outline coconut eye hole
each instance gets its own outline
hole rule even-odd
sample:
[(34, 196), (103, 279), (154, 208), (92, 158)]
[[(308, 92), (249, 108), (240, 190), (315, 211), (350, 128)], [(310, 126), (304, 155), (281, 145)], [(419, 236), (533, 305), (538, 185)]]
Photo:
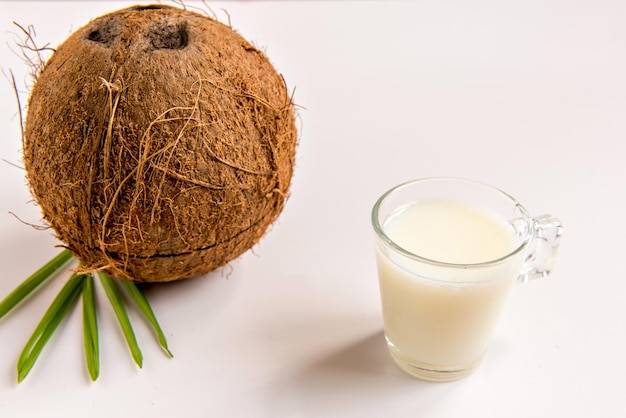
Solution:
[(130, 7), (126, 10), (138, 11), (151, 10), (153, 10), (174, 9), (175, 7), (167, 5), (157, 4), (150, 4), (146, 5), (138, 5)]
[(119, 35), (119, 23), (116, 19), (110, 18), (105, 21), (91, 30), (87, 35), (87, 40), (102, 44), (106, 46), (110, 46)]
[(187, 46), (189, 38), (187, 26), (186, 22), (182, 22), (174, 25), (168, 24), (158, 24), (152, 27), (147, 35), (155, 49), (182, 49)]

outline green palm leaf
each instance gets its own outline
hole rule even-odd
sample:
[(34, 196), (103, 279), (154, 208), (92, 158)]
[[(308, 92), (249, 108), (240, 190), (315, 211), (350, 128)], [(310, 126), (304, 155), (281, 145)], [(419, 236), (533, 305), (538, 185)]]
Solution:
[(143, 360), (143, 356), (139, 347), (129, 318), (120, 293), (114, 279), (113, 279), (104, 272), (98, 272), (98, 275), (109, 300), (115, 312), (130, 350), (135, 363), (141, 368)]

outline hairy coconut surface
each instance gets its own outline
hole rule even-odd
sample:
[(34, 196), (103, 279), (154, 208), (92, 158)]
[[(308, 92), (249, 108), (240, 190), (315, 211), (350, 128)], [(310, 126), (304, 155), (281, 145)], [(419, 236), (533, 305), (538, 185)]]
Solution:
[(25, 125), (24, 158), (29, 184), (44, 216), (57, 235), (80, 260), (85, 270), (103, 270), (120, 279), (155, 282), (176, 280), (203, 274), (231, 261), (253, 246), (281, 212), (289, 189), (294, 164), (297, 135), (292, 101), (284, 82), (265, 55), (228, 26), (199, 13), (161, 5), (129, 7), (97, 18), (72, 34), (49, 59), (31, 91)]

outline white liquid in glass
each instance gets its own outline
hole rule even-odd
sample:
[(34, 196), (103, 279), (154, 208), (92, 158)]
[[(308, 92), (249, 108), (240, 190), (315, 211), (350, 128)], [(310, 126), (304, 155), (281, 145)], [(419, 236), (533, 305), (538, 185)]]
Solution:
[[(395, 359), (419, 367), (449, 368), (462, 367), (480, 358), (486, 347), (503, 305), (516, 278), (520, 263), (497, 263), (491, 266), (449, 268), (412, 260), (392, 252), (382, 252), (379, 247), (377, 252), (385, 332)], [(459, 264), (474, 264), (491, 261), (505, 256), (514, 250), (517, 245), (513, 229), (505, 222), (488, 213), (456, 201), (434, 200), (420, 202), (401, 208), (389, 217), (383, 227), (387, 236), (403, 248), (419, 256), (441, 262)]]

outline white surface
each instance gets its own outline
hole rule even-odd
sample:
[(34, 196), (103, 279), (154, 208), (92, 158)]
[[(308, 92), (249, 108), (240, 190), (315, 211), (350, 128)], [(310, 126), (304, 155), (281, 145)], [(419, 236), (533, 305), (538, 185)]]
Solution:
[[(21, 349), (66, 276), (58, 278), (24, 306), (0, 322), (0, 417), (210, 417), (415, 417), (626, 417), (626, 273), (623, 262), (626, 238), (626, 164), (626, 3), (618, 0), (540, 1), (422, 1), (408, 2), (231, 2), (210, 4), (223, 21), (227, 10), (234, 27), (265, 51), (285, 77), (301, 107), (301, 139), (291, 197), (281, 217), (260, 245), (224, 270), (194, 280), (151, 288), (149, 295), (176, 358), (169, 360), (160, 352), (148, 328), (138, 319), (133, 322), (144, 354), (144, 369), (134, 367), (108, 305), (100, 303), (101, 375), (96, 383), (89, 382), (83, 358), (80, 311), (61, 327), (24, 383), (16, 385), (14, 367)], [(490, 183), (517, 197), (533, 214), (553, 213), (566, 225), (557, 269), (551, 278), (516, 287), (484, 365), (471, 377), (454, 383), (434, 384), (411, 379), (393, 366), (384, 346), (369, 211), (377, 196), (400, 181), (432, 175), (461, 176)], [(40, 214), (31, 202), (21, 169), (0, 161), (0, 296), (4, 296), (57, 251), (50, 231), (37, 231), (15, 219), (37, 224)], [(5, 73), (12, 68), (23, 87), (26, 68), (10, 50), (14, 43), (12, 20), (36, 27), (38, 41), (55, 45), (91, 18), (131, 2), (1, 2), (0, 7), (0, 65)], [(0, 158), (19, 165), (19, 127), (11, 84), (3, 76), (0, 80)]]

